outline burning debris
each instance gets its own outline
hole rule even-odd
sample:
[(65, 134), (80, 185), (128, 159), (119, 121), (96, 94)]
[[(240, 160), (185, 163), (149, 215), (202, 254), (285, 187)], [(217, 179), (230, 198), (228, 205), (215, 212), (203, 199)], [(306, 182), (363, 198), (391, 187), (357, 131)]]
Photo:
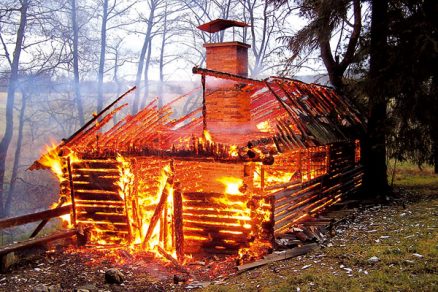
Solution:
[[(172, 106), (185, 96), (179, 97), (160, 108), (156, 99), (135, 115), (128, 115), (110, 128), (110, 121), (126, 104), (119, 105), (120, 100), (136, 88), (130, 90), (97, 115), (71, 137), (51, 148), (30, 169), (50, 168), (59, 178), (61, 202), (71, 203), (71, 225), (84, 231), (87, 245), (128, 245), (133, 251), (150, 251), (169, 260), (181, 268), (194, 255), (234, 254), (244, 262), (260, 258), (276, 246), (276, 238), (287, 232), (296, 224), (306, 220), (358, 190), (362, 183), (362, 169), (360, 165), (360, 145), (353, 132), (363, 127), (360, 115), (348, 102), (329, 88), (278, 77), (259, 80), (246, 78), (247, 45), (237, 42), (207, 45), (207, 69), (194, 68), (193, 72), (202, 76), (202, 107), (174, 120)], [(223, 68), (224, 73), (215, 69), (233, 51), (237, 51), (237, 58), (229, 61), (237, 66)], [(208, 53), (219, 48), (223, 49), (223, 56)]]

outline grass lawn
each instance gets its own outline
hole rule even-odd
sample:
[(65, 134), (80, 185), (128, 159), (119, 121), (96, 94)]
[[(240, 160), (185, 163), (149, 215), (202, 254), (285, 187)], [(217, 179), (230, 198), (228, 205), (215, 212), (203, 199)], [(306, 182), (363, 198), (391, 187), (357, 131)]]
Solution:
[[(275, 263), (225, 279), (217, 284), (208, 286), (204, 291), (374, 291), (438, 291), (438, 176), (433, 174), (431, 168), (426, 168), (421, 171), (410, 163), (398, 164), (394, 182), (395, 190), (400, 193), (402, 199), (388, 205), (378, 205), (366, 208), (358, 213), (354, 219), (336, 227), (337, 234), (320, 248), (304, 256)], [(377, 256), (375, 262), (369, 259)]]

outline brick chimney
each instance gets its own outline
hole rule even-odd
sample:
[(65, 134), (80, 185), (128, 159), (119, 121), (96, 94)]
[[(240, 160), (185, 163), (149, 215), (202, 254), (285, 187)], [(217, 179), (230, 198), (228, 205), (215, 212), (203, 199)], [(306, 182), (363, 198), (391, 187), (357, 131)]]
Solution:
[[(205, 88), (205, 103), (206, 109), (204, 118), (207, 129), (213, 137), (214, 140), (219, 142), (236, 144), (243, 141), (237, 136), (251, 131), (250, 100), (241, 89), (242, 86), (238, 82), (207, 77)], [(246, 77), (248, 74), (248, 49), (251, 45), (236, 41), (229, 42), (209, 43), (204, 44), (206, 51), (206, 65), (207, 69), (238, 75)], [(248, 26), (246, 23), (229, 20), (218, 19), (197, 27), (200, 29), (210, 33), (215, 33), (230, 27), (244, 27)]]

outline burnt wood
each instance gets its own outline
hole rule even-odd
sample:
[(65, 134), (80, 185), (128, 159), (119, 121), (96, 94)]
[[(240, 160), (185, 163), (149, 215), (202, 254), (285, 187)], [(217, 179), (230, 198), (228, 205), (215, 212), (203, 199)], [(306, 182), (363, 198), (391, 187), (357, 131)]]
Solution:
[(0, 229), (21, 225), (32, 222), (58, 217), (62, 215), (69, 214), (72, 209), (72, 205), (63, 206), (58, 208), (48, 210), (34, 213), (15, 217), (3, 219), (0, 220)]

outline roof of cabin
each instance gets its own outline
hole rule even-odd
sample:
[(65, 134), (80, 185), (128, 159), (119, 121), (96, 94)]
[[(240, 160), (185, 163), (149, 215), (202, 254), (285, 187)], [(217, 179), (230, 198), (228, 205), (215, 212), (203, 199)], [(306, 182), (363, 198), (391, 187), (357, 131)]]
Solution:
[[(249, 142), (259, 144), (275, 144), (279, 151), (298, 149), (355, 139), (354, 132), (350, 130), (363, 129), (364, 123), (360, 114), (350, 103), (347, 99), (340, 96), (332, 88), (315, 84), (309, 84), (299, 81), (282, 77), (272, 77), (262, 80), (258, 80), (221, 72), (194, 67), (192, 72), (220, 80), (234, 81), (239, 84), (243, 94), (251, 100), (251, 119), (259, 130), (242, 135), (242, 144), (237, 146), (245, 147)], [(160, 109), (156, 99), (135, 115), (128, 115), (111, 127), (108, 126), (114, 115), (127, 105), (125, 104), (117, 106), (112, 111), (102, 115), (98, 123), (90, 122), (88, 127), (84, 128), (61, 144), (59, 148), (67, 147), (71, 150), (81, 153), (99, 152), (102, 156), (112, 153), (136, 153), (148, 155), (162, 155), (163, 151), (177, 152), (186, 150), (191, 141), (196, 137), (202, 136), (203, 126), (202, 107), (197, 108), (190, 112), (175, 119), (170, 118), (173, 112), (172, 106), (180, 101), (188, 95), (182, 95)], [(202, 96), (202, 91), (198, 87), (197, 94)]]

